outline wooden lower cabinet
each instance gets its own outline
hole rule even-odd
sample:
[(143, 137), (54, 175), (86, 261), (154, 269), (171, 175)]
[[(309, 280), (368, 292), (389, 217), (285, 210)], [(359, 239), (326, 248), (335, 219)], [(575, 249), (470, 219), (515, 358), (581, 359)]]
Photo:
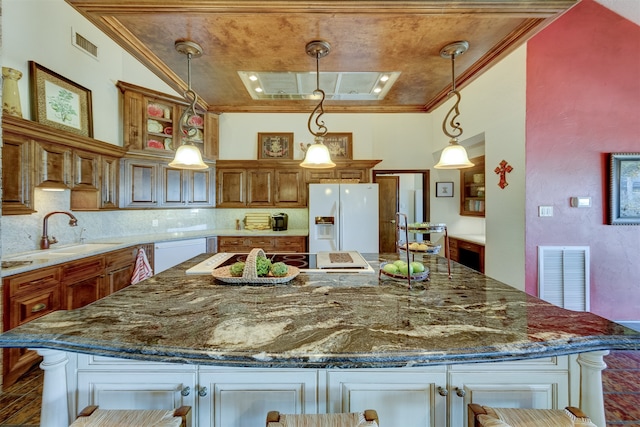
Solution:
[[(60, 279), (61, 273), (59, 267), (49, 267), (14, 276), (10, 276), (3, 279), (3, 330), (8, 330), (26, 323), (47, 314), (60, 309), (61, 304), (60, 297)], [(5, 387), (12, 384), (40, 358), (35, 352), (22, 348), (4, 348), (3, 353), (3, 383)]]
[[(138, 248), (144, 247), (152, 263), (153, 244), (145, 244), (122, 249), (53, 266), (5, 277), (3, 281), (3, 330), (7, 331), (44, 315), (61, 309), (68, 310), (82, 307), (121, 289), (129, 285), (133, 271)], [(3, 349), (3, 383), (5, 387), (12, 384), (36, 362), (40, 359), (36, 352), (25, 349)]]
[(424, 427), (458, 427), (467, 425), (466, 405), (470, 402), (497, 406), (546, 408), (550, 409), (579, 404), (579, 369), (574, 355), (522, 361), (389, 369), (280, 369), (240, 368), (154, 363), (79, 354), (70, 356), (70, 368), (74, 367), (73, 358), (77, 357), (77, 410), (88, 405), (98, 405), (102, 408), (153, 409), (190, 405), (193, 409), (193, 427), (239, 427), (263, 425), (268, 410), (277, 410), (283, 413), (330, 413), (360, 411), (371, 408), (377, 410), (381, 426)]
[(79, 308), (98, 300), (105, 293), (103, 289), (104, 283), (104, 255), (99, 255), (63, 264), (61, 267), (62, 275), (62, 292), (64, 300), (61, 305), (62, 309), (70, 310)]
[(484, 245), (462, 239), (449, 236), (449, 253), (450, 259), (482, 273), (485, 271), (484, 267), (485, 249)]
[(241, 253), (249, 252), (254, 248), (261, 248), (266, 252), (307, 252), (307, 244), (305, 236), (220, 236), (218, 239), (218, 252)]

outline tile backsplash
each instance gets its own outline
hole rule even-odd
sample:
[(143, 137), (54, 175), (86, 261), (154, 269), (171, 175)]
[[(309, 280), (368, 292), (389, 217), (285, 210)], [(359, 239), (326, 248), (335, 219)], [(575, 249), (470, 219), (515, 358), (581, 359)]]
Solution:
[(271, 213), (286, 212), (289, 216), (289, 229), (306, 229), (308, 225), (308, 210), (303, 208), (293, 209), (217, 209), (213, 208), (197, 209), (165, 209), (123, 210), (92, 212), (69, 211), (71, 191), (49, 192), (36, 189), (34, 199), (38, 212), (30, 215), (6, 215), (1, 218), (2, 255), (6, 255), (38, 249), (42, 235), (43, 219), (46, 214), (55, 211), (64, 211), (71, 212), (78, 220), (78, 227), (69, 227), (69, 218), (65, 215), (52, 215), (48, 220), (48, 237), (54, 236), (62, 244), (70, 244), (79, 242), (81, 236), (88, 241), (114, 237), (163, 233), (167, 232), (210, 231), (214, 234), (216, 229), (235, 229), (235, 219), (243, 220), (246, 212), (267, 212)]

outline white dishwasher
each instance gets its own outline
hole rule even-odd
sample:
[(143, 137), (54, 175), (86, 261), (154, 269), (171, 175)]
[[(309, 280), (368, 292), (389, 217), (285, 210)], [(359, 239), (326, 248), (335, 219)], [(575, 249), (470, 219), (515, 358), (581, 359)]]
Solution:
[(161, 272), (196, 256), (206, 252), (206, 238), (189, 239), (154, 243), (154, 275)]

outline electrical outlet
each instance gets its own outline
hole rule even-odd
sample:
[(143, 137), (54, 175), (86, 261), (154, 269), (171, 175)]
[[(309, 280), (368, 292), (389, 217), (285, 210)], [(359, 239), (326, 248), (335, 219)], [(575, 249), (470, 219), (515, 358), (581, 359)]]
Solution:
[(159, 224), (158, 220), (157, 219), (153, 219), (152, 221), (152, 225), (153, 227), (157, 227)]
[(553, 215), (553, 206), (539, 206), (539, 217), (552, 217)]

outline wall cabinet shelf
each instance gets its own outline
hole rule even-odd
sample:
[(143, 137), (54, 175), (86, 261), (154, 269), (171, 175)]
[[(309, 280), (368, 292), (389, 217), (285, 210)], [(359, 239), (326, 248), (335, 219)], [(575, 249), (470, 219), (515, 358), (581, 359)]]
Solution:
[(461, 169), (460, 174), (460, 215), (467, 216), (472, 216), (485, 217), (485, 156), (480, 156), (475, 158), (470, 159), (474, 166), (466, 169)]
[(117, 85), (123, 95), (123, 113), (124, 145), (130, 151), (172, 157), (183, 141), (187, 141), (199, 148), (204, 158), (210, 160), (215, 160), (218, 156), (218, 115), (206, 112), (202, 109), (188, 119), (189, 124), (196, 129), (195, 135), (189, 138), (181, 139), (179, 122), (183, 112), (188, 105), (183, 98), (176, 97), (125, 82), (119, 81)]

